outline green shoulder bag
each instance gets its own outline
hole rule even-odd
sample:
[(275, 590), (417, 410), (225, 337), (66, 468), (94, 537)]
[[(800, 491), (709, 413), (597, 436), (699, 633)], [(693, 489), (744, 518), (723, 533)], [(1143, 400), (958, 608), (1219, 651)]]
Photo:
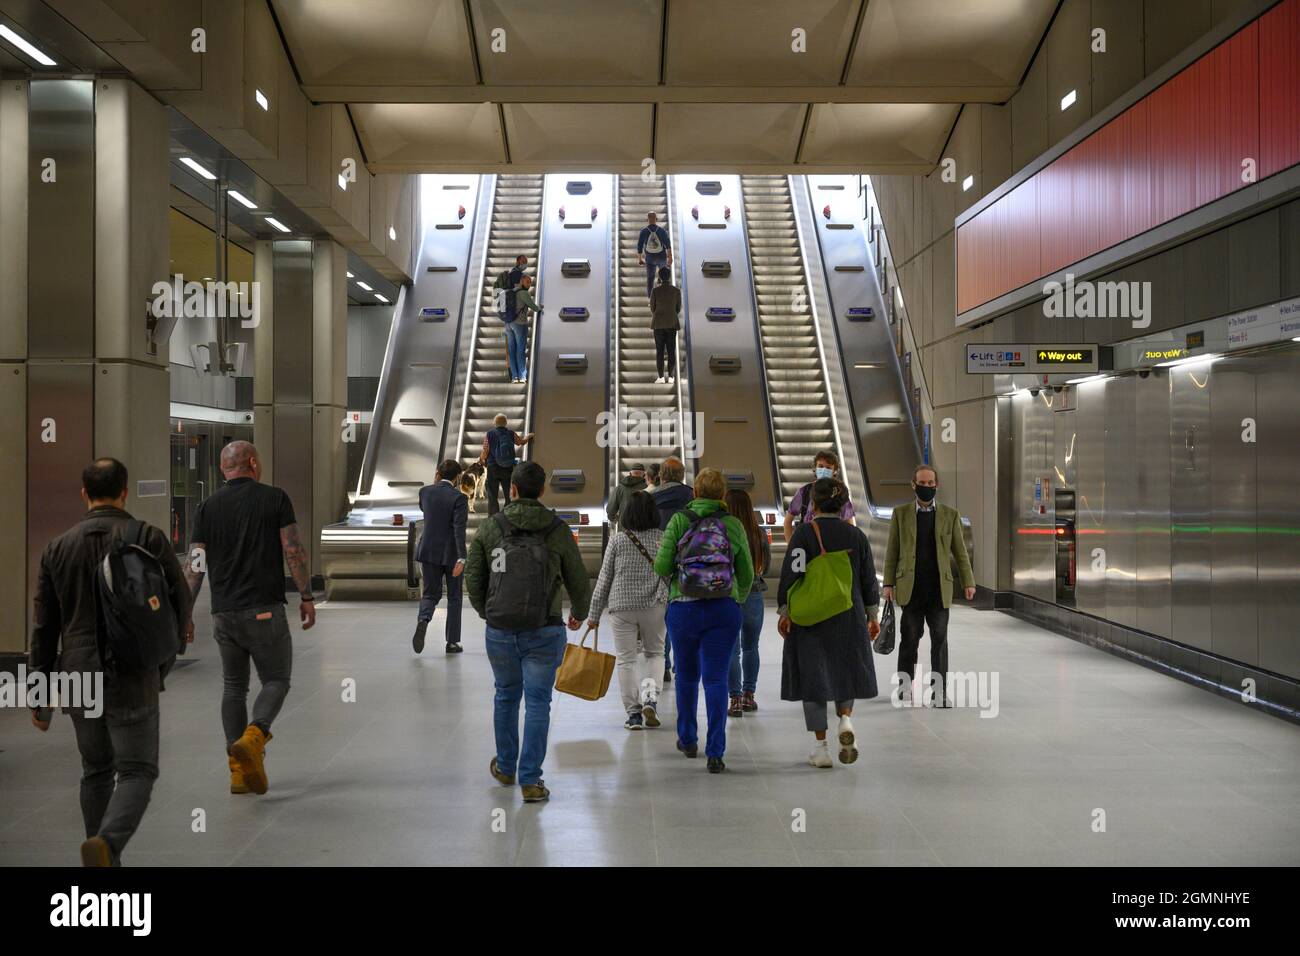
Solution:
[(852, 608), (853, 571), (848, 551), (826, 552), (820, 529), (815, 519), (811, 522), (821, 553), (809, 561), (803, 577), (791, 585), (787, 602), (790, 620), (801, 627), (815, 625)]

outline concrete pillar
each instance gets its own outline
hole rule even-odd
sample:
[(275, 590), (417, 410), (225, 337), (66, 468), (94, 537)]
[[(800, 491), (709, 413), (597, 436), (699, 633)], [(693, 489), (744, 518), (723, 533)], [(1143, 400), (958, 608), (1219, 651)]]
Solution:
[(129, 508), (140, 518), (166, 529), (169, 520), (167, 343), (152, 344), (146, 311), (153, 283), (167, 278), (168, 132), (164, 108), (131, 80), (37, 79), (0, 81), (0, 337), (0, 399), (9, 413), (0, 424), (0, 475), (6, 488), (26, 490), (6, 496), (5, 535), (0, 535), (0, 563), (27, 573), (0, 575), (0, 654), (24, 652), (40, 555), (47, 542), (79, 520), (84, 510), (79, 495), (81, 469), (95, 456), (113, 456), (125, 462), (131, 475)]
[(346, 250), (332, 240), (262, 240), (256, 244), (254, 269), (259, 304), (258, 323), (255, 331), (254, 416), (255, 443), (263, 456), (264, 479), (285, 489), (291, 497), (304, 541), (309, 543), (315, 587), (322, 587), (319, 538), (322, 527), (341, 519), (346, 512), (346, 459), (342, 429), (346, 408)]

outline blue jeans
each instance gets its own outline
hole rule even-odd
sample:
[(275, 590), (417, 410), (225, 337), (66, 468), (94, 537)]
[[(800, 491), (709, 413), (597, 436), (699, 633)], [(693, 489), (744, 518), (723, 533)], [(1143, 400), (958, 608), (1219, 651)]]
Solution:
[(760, 663), (759, 642), (764, 615), (764, 592), (752, 590), (742, 608), (742, 623), (740, 640), (732, 656), (729, 674), (729, 691), (731, 696), (739, 696), (743, 693), (755, 693)]
[(709, 757), (722, 757), (725, 751), (728, 696), (727, 687), (729, 665), (737, 642), (742, 620), (740, 605), (728, 597), (693, 601), (675, 601), (670, 603), (667, 615), (668, 632), (676, 654), (676, 674), (675, 689), (678, 712), (677, 725), (678, 739), (688, 747), (698, 742), (697, 708), (699, 687), (703, 682), (707, 725), (705, 753)]
[(528, 328), (522, 321), (516, 320), (504, 325), (507, 343), (510, 374), (512, 379), (526, 379), (527, 369), (527, 342)]
[(659, 268), (667, 265), (667, 257), (666, 253), (653, 254), (645, 254), (645, 266), (647, 274), (647, 298), (652, 293), (657, 277), (657, 272)]
[[(486, 626), (486, 646), (495, 681), (494, 724), (498, 769), (504, 774), (515, 775), (522, 786), (540, 782), (549, 728), (551, 699), (557, 671), (564, 655), (566, 639), (563, 625), (550, 625), (523, 631), (508, 631)], [(519, 731), (519, 706), (522, 698), (525, 706), (522, 752)]]

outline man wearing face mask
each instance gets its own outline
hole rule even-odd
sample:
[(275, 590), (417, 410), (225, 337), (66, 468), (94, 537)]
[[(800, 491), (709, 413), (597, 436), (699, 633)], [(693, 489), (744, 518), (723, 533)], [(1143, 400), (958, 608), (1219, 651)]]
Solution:
[[(839, 478), (839, 460), (834, 452), (827, 450), (819, 453), (814, 460), (814, 480), (802, 486), (793, 497), (784, 519), (784, 537), (788, 544), (793, 534), (796, 521), (803, 523), (809, 521), (813, 514), (812, 488), (815, 481), (822, 478)], [(846, 498), (845, 503), (838, 516), (842, 520), (852, 525), (857, 526), (853, 506)]]
[(937, 472), (932, 465), (921, 464), (915, 469), (912, 484), (916, 495), (914, 504), (893, 508), (883, 575), (883, 597), (887, 600), (896, 599), (901, 611), (898, 671), (907, 678), (900, 691), (901, 701), (910, 701), (920, 640), (925, 626), (929, 626), (931, 645), (931, 665), (935, 707), (951, 706), (946, 694), (947, 653), (946, 634), (953, 589), (952, 565), (955, 561), (967, 601), (975, 596), (975, 582), (957, 509), (935, 502), (938, 484)]

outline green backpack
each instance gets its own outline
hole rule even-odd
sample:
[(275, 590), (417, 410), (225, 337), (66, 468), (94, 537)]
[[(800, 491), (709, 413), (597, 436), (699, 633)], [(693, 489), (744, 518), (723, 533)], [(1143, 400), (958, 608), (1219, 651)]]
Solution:
[(811, 524), (818, 541), (820, 554), (808, 562), (804, 576), (791, 586), (788, 596), (789, 617), (794, 624), (805, 627), (815, 625), (852, 608), (853, 571), (848, 551), (826, 552), (820, 529), (815, 520)]

